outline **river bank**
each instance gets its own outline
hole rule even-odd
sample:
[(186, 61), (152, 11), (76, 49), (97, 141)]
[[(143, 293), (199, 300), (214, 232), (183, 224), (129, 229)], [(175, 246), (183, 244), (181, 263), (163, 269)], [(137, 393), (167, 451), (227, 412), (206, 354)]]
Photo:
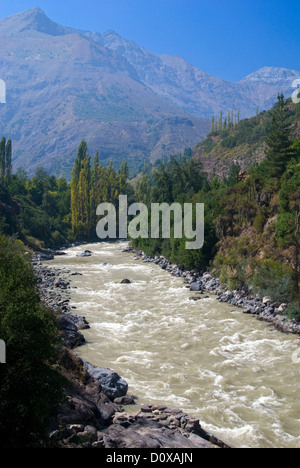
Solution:
[[(70, 246), (65, 257), (58, 256), (43, 265), (60, 272), (62, 281), (70, 284), (62, 287), (63, 301), (69, 295), (71, 302), (63, 304), (70, 308), (69, 313), (86, 316), (91, 327), (83, 332), (88, 345), (74, 348), (73, 352), (83, 360), (115, 370), (128, 381), (131, 394), (138, 395), (138, 405), (151, 403), (156, 419), (157, 407), (180, 408), (182, 412), (200, 421), (207, 432), (215, 435), (232, 447), (292, 447), (298, 445), (297, 398), (298, 367), (292, 360), (292, 352), (297, 349), (297, 341), (262, 321), (256, 323), (256, 315), (242, 314), (242, 309), (218, 300), (219, 296), (203, 290), (200, 295), (196, 272), (191, 272), (193, 278), (165, 261), (159, 269), (152, 259), (135, 250), (128, 254), (127, 242)], [(137, 414), (134, 406), (121, 408), (130, 413)], [(86, 257), (80, 256), (88, 248), (91, 253)]]
[(199, 298), (194, 296), (191, 300), (200, 300), (206, 292), (215, 296), (219, 302), (228, 303), (235, 307), (241, 308), (243, 313), (255, 316), (258, 320), (270, 323), (275, 329), (284, 333), (288, 333), (300, 335), (300, 322), (293, 319), (289, 319), (284, 313), (289, 304), (279, 303), (275, 303), (268, 297), (261, 298), (256, 295), (248, 295), (245, 291), (239, 290), (233, 291), (229, 291), (225, 286), (221, 284), (218, 278), (215, 278), (208, 272), (201, 274), (195, 270), (191, 271), (187, 271), (163, 257), (159, 256), (152, 257), (140, 250), (129, 246), (123, 251), (129, 253), (134, 254), (136, 258), (146, 263), (154, 263), (174, 276), (181, 277), (188, 286), (191, 292), (195, 292), (199, 294)]
[(63, 448), (150, 448), (154, 449), (169, 448), (228, 448), (227, 445), (202, 428), (199, 420), (191, 417), (180, 409), (173, 409), (165, 405), (144, 405), (134, 414), (127, 414), (124, 410), (124, 404), (133, 404), (133, 398), (127, 395), (128, 384), (119, 375), (108, 369), (96, 367), (90, 363), (79, 358), (73, 351), (86, 342), (81, 331), (90, 327), (85, 318), (74, 313), (75, 309), (69, 305), (71, 288), (70, 281), (72, 277), (79, 274), (67, 268), (52, 268), (43, 264), (42, 260), (50, 260), (64, 252), (37, 253), (33, 255), (32, 262), (37, 280), (37, 284), (42, 301), (51, 309), (57, 321), (63, 345), (57, 365), (66, 380), (65, 392), (66, 400), (56, 410), (49, 433), (49, 444), (54, 447)]

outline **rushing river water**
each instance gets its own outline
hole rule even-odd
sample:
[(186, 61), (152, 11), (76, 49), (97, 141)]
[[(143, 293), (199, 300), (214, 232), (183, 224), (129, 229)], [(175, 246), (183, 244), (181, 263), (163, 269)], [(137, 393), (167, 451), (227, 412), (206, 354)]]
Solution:
[[(63, 267), (83, 274), (71, 277), (71, 305), (77, 306), (73, 313), (85, 316), (92, 328), (83, 332), (87, 341), (86, 345), (76, 349), (76, 354), (97, 366), (107, 367), (119, 373), (129, 384), (129, 394), (136, 396), (138, 405), (145, 403), (158, 403), (180, 408), (190, 415), (199, 418), (203, 427), (233, 447), (255, 447), (300, 448), (300, 415), (299, 380), (300, 363), (293, 363), (292, 355), (297, 348), (294, 335), (285, 335), (251, 316), (242, 314), (241, 310), (227, 304), (220, 303), (212, 296), (197, 301), (189, 300), (194, 293), (189, 291), (181, 278), (176, 278), (156, 265), (135, 260), (133, 255), (122, 251), (126, 243), (103, 243), (68, 249), (66, 256), (56, 257), (51, 266)], [(92, 257), (78, 258), (75, 254), (87, 248), (93, 252)], [(123, 278), (131, 279), (132, 284), (119, 284)]]

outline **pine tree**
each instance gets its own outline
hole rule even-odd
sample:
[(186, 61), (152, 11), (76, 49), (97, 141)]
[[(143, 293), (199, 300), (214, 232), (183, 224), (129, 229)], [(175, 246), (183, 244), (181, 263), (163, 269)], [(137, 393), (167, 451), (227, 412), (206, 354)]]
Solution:
[(291, 133), (292, 131), (291, 126), (288, 121), (288, 110), (287, 103), (284, 98), (283, 93), (278, 97), (278, 101), (273, 111), (273, 117), (270, 131), (266, 140), (268, 148), (266, 152), (267, 157), (266, 160), (266, 167), (271, 178), (280, 178), (284, 172), (288, 162), (292, 156), (291, 141)]

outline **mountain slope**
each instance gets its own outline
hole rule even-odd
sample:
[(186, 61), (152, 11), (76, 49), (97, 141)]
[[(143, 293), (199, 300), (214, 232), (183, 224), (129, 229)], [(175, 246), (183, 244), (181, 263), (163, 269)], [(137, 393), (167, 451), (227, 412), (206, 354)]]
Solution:
[(101, 35), (94, 35), (94, 39), (108, 48), (117, 52), (125, 58), (136, 70), (140, 79), (158, 94), (169, 100), (195, 116), (208, 118), (222, 111), (227, 113), (228, 109), (240, 110), (240, 117), (244, 118), (254, 116), (258, 107), (261, 111), (270, 108), (274, 104), (279, 93), (283, 92), (287, 97), (291, 96), (293, 89), (292, 84), (294, 80), (300, 76), (300, 72), (279, 68), (266, 67), (246, 77), (238, 83), (232, 83), (205, 73), (180, 57), (167, 55), (156, 55), (139, 46), (133, 42), (122, 38), (115, 31), (109, 31)]
[(130, 168), (136, 172), (146, 159), (153, 162), (162, 156), (183, 151), (187, 147), (193, 147), (207, 135), (210, 125), (207, 120), (223, 111), (224, 116), (230, 108), (240, 112), (240, 118), (254, 116), (257, 110), (270, 109), (281, 91), (288, 97), (293, 93), (292, 82), (300, 75), (298, 71), (266, 67), (246, 77), (238, 83), (233, 83), (208, 75), (180, 57), (165, 55), (159, 56), (121, 37), (112, 30), (103, 34), (64, 27), (50, 20), (41, 9), (35, 8), (0, 21), (0, 78), (6, 81), (7, 89), (7, 104), (0, 104), (0, 126), (2, 134), (13, 140), (15, 167), (22, 166), (31, 173), (39, 166), (44, 166), (49, 172), (68, 177), (71, 170), (78, 145), (82, 139), (87, 140), (90, 153), (99, 152), (101, 160), (106, 163), (111, 159), (117, 164), (123, 159), (128, 160)]
[(145, 159), (155, 160), (164, 153), (177, 152), (188, 146), (193, 146), (206, 135), (209, 127), (207, 121), (194, 118), (156, 94), (141, 81), (133, 67), (121, 56), (73, 30), (58, 25), (47, 18), (41, 10), (35, 9), (0, 21), (1, 54), (0, 65), (0, 76), (7, 84), (7, 104), (0, 107), (1, 132), (14, 141), (14, 157), (16, 165), (32, 171), (40, 165), (59, 175), (68, 176), (72, 167), (78, 145), (82, 139), (87, 140), (91, 154), (99, 151), (101, 160), (112, 160), (117, 163), (124, 158), (133, 166)]
[[(224, 121), (222, 130), (217, 130), (208, 134), (207, 138), (198, 143), (194, 149), (193, 158), (201, 161), (204, 170), (210, 177), (215, 174), (222, 178), (229, 175), (231, 169), (234, 164), (239, 166), (241, 171), (245, 171), (254, 163), (260, 163), (266, 156), (265, 152), (267, 148), (265, 141), (271, 126), (274, 111), (272, 110), (265, 111), (250, 119), (245, 119), (234, 125), (224, 126)], [(295, 138), (300, 136), (300, 107), (293, 104), (291, 99), (289, 99), (289, 121)]]

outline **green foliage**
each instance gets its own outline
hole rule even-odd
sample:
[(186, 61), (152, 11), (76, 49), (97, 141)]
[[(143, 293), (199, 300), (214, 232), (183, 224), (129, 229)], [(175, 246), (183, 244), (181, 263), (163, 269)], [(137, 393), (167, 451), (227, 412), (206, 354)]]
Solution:
[(286, 316), (292, 319), (300, 320), (300, 301), (292, 303), (291, 303), (285, 311)]
[(256, 217), (254, 219), (253, 224), (255, 231), (256, 229), (257, 234), (262, 234), (266, 219), (265, 213), (263, 208), (260, 206), (258, 209)]
[(252, 282), (254, 292), (257, 292), (261, 297), (266, 296), (270, 297), (274, 301), (280, 303), (287, 303), (292, 301), (292, 278), (290, 269), (279, 261), (269, 258), (254, 262), (253, 267), (253, 271), (251, 280)]
[(0, 335), (6, 344), (7, 363), (0, 366), (0, 437), (2, 446), (18, 446), (40, 440), (48, 426), (54, 404), (62, 399), (62, 382), (60, 376), (53, 366), (57, 360), (57, 353), (59, 349), (58, 331), (52, 313), (41, 303), (35, 287), (35, 280), (29, 257), (25, 252), (20, 241), (15, 241), (1, 236), (0, 241)]
[(90, 162), (91, 159), (87, 152), (87, 143), (83, 140), (79, 146), (72, 173), (71, 190), (71, 210), (73, 235), (75, 239), (86, 240), (92, 240), (96, 239), (96, 211), (99, 204), (105, 202), (111, 203), (118, 208), (119, 195), (127, 195), (131, 198), (133, 191), (128, 181), (129, 173), (129, 169), (126, 162), (122, 162), (121, 167), (117, 172), (114, 168), (111, 161), (108, 168), (99, 164), (99, 157), (97, 153), (93, 160), (92, 168)]
[(175, 161), (171, 158), (166, 162), (158, 164), (152, 178), (154, 186), (148, 184), (145, 198), (139, 185), (136, 194), (143, 202), (192, 202), (205, 203), (205, 243), (202, 249), (191, 251), (185, 250), (185, 239), (170, 239), (140, 240), (135, 243), (148, 253), (154, 255), (164, 255), (175, 263), (182, 265), (189, 269), (202, 269), (210, 267), (214, 272), (229, 289), (243, 289), (272, 297), (275, 301), (297, 303), (299, 296), (299, 259), (300, 177), (299, 172), (300, 150), (300, 138), (291, 139), (291, 131), (297, 115), (295, 107), (280, 96), (272, 112), (257, 114), (255, 118), (242, 120), (238, 125), (228, 125), (229, 116), (225, 127), (221, 114), (219, 119), (212, 119), (213, 133), (196, 147), (202, 147), (205, 154), (210, 154), (218, 146), (232, 148), (236, 145), (249, 144), (251, 148), (256, 148), (267, 139), (269, 146), (269, 156), (259, 164), (252, 164), (245, 178), (241, 176), (239, 164), (234, 163), (227, 177), (222, 180), (215, 175), (209, 180), (202, 171), (201, 167), (181, 159)]
[(292, 158), (291, 142), (291, 135), (292, 129), (288, 117), (289, 110), (283, 95), (279, 95), (277, 103), (273, 110), (273, 116), (270, 130), (266, 139), (266, 143), (268, 147), (266, 154), (267, 169), (270, 177), (277, 178), (282, 177), (288, 162)]

